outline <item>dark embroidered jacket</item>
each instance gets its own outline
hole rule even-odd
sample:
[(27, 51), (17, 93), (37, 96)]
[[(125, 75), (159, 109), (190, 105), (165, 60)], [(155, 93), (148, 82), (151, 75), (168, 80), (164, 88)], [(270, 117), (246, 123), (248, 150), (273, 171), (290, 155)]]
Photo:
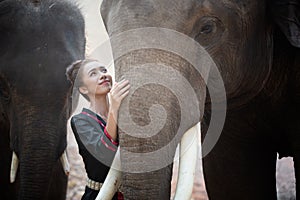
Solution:
[(79, 152), (83, 159), (88, 177), (89, 178), (95, 181), (103, 183), (105, 179), (115, 155), (117, 148), (118, 143), (112, 140), (105, 128), (106, 124), (104, 120), (99, 116), (90, 110), (84, 108), (81, 113), (76, 115), (72, 117), (71, 122), (71, 126), (75, 136), (79, 148)]

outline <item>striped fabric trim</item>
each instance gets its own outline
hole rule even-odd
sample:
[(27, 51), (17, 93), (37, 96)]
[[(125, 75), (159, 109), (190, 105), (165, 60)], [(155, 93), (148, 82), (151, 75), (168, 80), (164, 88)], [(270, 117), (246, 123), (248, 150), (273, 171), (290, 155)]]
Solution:
[(92, 118), (98, 122), (102, 127), (106, 127), (105, 126), (101, 121), (102, 120), (100, 120), (95, 116), (92, 115), (88, 113), (83, 111), (82, 114), (84, 114)]
[(104, 132), (107, 137), (114, 145), (118, 146), (118, 142), (114, 141), (107, 131), (106, 128), (106, 126), (100, 121), (102, 120), (100, 120), (96, 117), (88, 113), (83, 111), (82, 114), (84, 114), (94, 119), (95, 120), (104, 128)]
[(106, 126), (104, 129), (104, 132), (108, 139), (110, 139), (110, 140), (113, 144), (117, 146), (118, 144), (118, 142), (114, 141), (107, 131)]
[(102, 135), (101, 139), (102, 145), (103, 143), (106, 147), (107, 148), (115, 152), (116, 150), (116, 149), (108, 145), (105, 141)]
[(116, 193), (118, 194), (118, 200), (124, 200), (124, 197), (122, 193), (120, 192)]

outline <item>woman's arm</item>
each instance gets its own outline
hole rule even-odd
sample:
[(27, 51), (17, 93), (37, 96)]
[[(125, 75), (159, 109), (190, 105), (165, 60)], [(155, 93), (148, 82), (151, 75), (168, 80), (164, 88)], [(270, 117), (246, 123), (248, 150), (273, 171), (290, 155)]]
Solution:
[(71, 126), (76, 138), (77, 142), (81, 142), (86, 149), (96, 158), (103, 163), (108, 164), (109, 166), (112, 161), (117, 150), (117, 145), (114, 143), (108, 138), (106, 136), (97, 121), (94, 121), (94, 119), (90, 119), (85, 116), (81, 114), (78, 115), (71, 118)]
[(118, 83), (116, 82), (112, 88), (110, 92), (110, 104), (107, 122), (106, 126), (106, 130), (113, 140), (116, 141), (117, 139), (117, 125), (118, 113), (120, 105), (123, 99), (128, 95), (130, 87), (129, 81), (127, 80), (125, 80)]

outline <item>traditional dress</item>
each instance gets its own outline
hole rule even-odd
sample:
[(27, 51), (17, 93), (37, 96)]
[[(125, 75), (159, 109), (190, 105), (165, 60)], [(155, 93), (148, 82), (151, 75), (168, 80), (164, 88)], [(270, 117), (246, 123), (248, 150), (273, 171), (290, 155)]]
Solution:
[[(82, 112), (72, 117), (71, 122), (71, 126), (75, 136), (79, 148), (79, 152), (82, 157), (84, 162), (87, 175), (87, 183), (84, 194), (81, 200), (94, 200), (98, 194), (99, 191), (107, 175), (114, 157), (117, 150), (118, 142), (113, 140), (107, 132), (106, 129), (106, 122), (98, 115), (92, 111), (88, 109), (84, 108)], [(118, 192), (114, 195), (113, 200), (118, 200), (122, 199), (122, 194)]]

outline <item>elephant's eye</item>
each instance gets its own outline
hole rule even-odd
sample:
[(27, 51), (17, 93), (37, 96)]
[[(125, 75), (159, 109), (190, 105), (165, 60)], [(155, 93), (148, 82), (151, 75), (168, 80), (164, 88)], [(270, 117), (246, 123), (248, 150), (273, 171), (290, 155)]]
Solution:
[(203, 34), (208, 34), (212, 32), (213, 31), (213, 27), (212, 24), (208, 24), (204, 25), (201, 29), (200, 33)]
[(202, 45), (205, 47), (212, 45), (218, 41), (219, 41), (220, 38), (225, 30), (225, 28), (221, 20), (215, 17), (207, 16), (201, 18), (194, 24), (194, 28), (193, 33), (196, 41), (197, 41)]

